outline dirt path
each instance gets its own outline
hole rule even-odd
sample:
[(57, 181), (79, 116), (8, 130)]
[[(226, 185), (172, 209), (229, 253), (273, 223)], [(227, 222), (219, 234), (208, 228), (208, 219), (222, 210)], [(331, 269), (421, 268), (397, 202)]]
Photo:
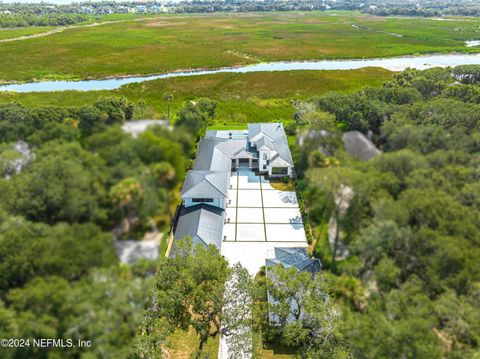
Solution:
[(150, 18), (145, 18), (126, 20), (106, 21), (83, 25), (74, 25), (58, 27), (54, 29), (44, 32), (30, 35), (26, 35), (13, 38), (1, 39), (0, 43), (18, 41), (48, 36), (65, 31), (71, 29), (83, 28), (94, 27), (107, 24), (121, 23), (124, 22), (141, 21), (152, 20), (156, 17), (148, 17)]

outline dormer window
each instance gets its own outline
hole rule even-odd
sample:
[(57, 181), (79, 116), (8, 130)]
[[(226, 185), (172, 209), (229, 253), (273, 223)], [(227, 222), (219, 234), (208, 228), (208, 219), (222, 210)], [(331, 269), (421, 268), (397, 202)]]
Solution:
[(192, 202), (196, 203), (200, 203), (204, 202), (211, 203), (213, 202), (213, 199), (211, 198), (192, 198)]
[(263, 153), (263, 160), (267, 160), (268, 158), (268, 157), (267, 153)]

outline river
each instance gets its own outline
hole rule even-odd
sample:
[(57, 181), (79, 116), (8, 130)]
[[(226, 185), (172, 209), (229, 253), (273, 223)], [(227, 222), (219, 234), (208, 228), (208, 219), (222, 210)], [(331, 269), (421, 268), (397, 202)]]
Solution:
[(44, 81), (28, 83), (0, 85), (0, 91), (29, 92), (47, 92), (71, 90), (83, 91), (104, 90), (110, 90), (117, 89), (124, 85), (152, 80), (176, 77), (195, 76), (222, 73), (245, 73), (302, 70), (350, 70), (368, 67), (378, 67), (393, 71), (401, 71), (407, 68), (425, 69), (438, 66), (442, 67), (472, 64), (480, 64), (480, 53), (474, 54), (456, 54), (411, 56), (371, 59), (345, 60), (300, 61), (284, 62), (269, 62), (237, 67), (192, 71), (183, 71), (171, 72), (155, 75), (94, 80), (72, 81)]

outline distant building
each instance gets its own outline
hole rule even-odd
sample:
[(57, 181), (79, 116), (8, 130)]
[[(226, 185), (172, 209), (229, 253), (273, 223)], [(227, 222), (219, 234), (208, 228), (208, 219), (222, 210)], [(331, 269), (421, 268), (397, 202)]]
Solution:
[(150, 5), (149, 11), (152, 13), (156, 13), (160, 12), (160, 8), (161, 10), (160, 6), (156, 5), (152, 5), (151, 7)]
[(136, 8), (136, 12), (141, 13), (146, 13), (147, 11), (147, 7), (144, 5), (138, 5), (134, 8)]
[(113, 10), (109, 7), (102, 7), (98, 9), (97, 8), (97, 13), (100, 14), (113, 14)]
[(93, 8), (89, 6), (87, 7), (88, 6), (83, 6), (80, 8), (80, 12), (83, 14), (93, 14), (94, 12)]
[(367, 161), (373, 157), (377, 156), (382, 152), (376, 148), (376, 147), (370, 139), (358, 131), (349, 131), (343, 133), (342, 138), (345, 148), (345, 149), (349, 155), (363, 161)]

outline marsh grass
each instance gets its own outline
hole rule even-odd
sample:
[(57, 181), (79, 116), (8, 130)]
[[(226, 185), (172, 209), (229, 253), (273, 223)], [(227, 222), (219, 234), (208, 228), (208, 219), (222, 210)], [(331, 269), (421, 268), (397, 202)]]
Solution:
[(367, 58), (438, 52), (475, 52), (479, 49), (465, 47), (464, 40), (478, 38), (478, 20), (460, 18), (450, 21), (438, 21), (421, 18), (381, 18), (353, 12), (339, 12), (335, 15), (329, 12), (284, 12), (278, 13), (265, 13), (178, 15), (158, 15), (155, 19), (106, 24), (101, 26), (71, 29), (54, 35), (23, 41), (5, 43), (1, 45), (0, 79), (20, 81), (57, 77), (74, 78), (96, 78), (121, 75), (150, 74), (182, 69), (203, 68), (242, 65), (259, 61), (282, 60), (309, 60), (351, 58)]
[(290, 102), (292, 98), (306, 98), (331, 91), (351, 92), (367, 85), (376, 86), (391, 78), (394, 73), (373, 67), (358, 70), (336, 71), (294, 71), (251, 73), (245, 74), (223, 73), (211, 75), (171, 78), (128, 85), (114, 91), (69, 91), (42, 93), (28, 93), (0, 92), (0, 104), (15, 101), (34, 107), (49, 105), (71, 107), (91, 104), (103, 97), (112, 95), (125, 96), (131, 101), (135, 103), (142, 99), (147, 103), (144, 115), (149, 118), (163, 118), (167, 111), (167, 105), (162, 96), (165, 92), (173, 93), (172, 113), (176, 113), (186, 101), (207, 97), (218, 101), (216, 120), (214, 126), (244, 126), (249, 122), (290, 121), (294, 112)]

